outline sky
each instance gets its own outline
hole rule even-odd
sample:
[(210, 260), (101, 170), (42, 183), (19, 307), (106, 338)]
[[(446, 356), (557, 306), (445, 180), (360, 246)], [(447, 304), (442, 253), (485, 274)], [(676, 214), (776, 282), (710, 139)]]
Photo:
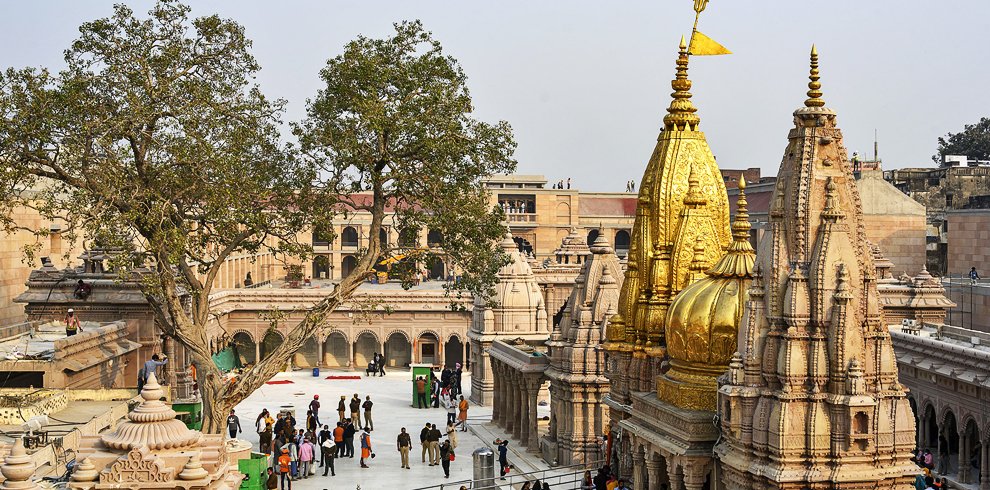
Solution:
[[(465, 68), (478, 119), (511, 123), (517, 142), (518, 174), (542, 174), (553, 182), (570, 176), (575, 188), (588, 191), (622, 191), (628, 179), (640, 179), (654, 147), (670, 97), (678, 40), (690, 32), (694, 16), (692, 0), (564, 1), (505, 0), (458, 2), (423, 0), (385, 1), (191, 0), (194, 15), (218, 14), (241, 23), (254, 43), (253, 52), (263, 68), (256, 79), (266, 94), (288, 100), (286, 121), (304, 118), (306, 101), (320, 89), (319, 70), (355, 36), (388, 37), (395, 21), (418, 19)], [(990, 55), (990, 0), (834, 0), (827, 2), (784, 0), (711, 0), (698, 28), (733, 51), (732, 56), (692, 57), (690, 71), (695, 103), (711, 148), (722, 169), (756, 167), (773, 176), (779, 165), (794, 112), (806, 99), (809, 49), (817, 43), (825, 102), (837, 113), (847, 149), (872, 158), (875, 130), (885, 169), (932, 165), (938, 137), (990, 115)], [(0, 67), (42, 66), (57, 69), (63, 66), (62, 53), (77, 36), (80, 23), (111, 15), (113, 2), (36, 0), (29, 2), (5, 2), (0, 9)], [(128, 2), (142, 17), (151, 7), (150, 1)]]

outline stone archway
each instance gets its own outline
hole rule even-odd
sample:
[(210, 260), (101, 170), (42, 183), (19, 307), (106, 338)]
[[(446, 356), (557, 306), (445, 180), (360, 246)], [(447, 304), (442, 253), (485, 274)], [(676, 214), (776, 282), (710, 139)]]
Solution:
[(628, 253), (630, 245), (630, 235), (628, 231), (624, 230), (618, 230), (615, 235), (613, 244), (615, 253), (620, 257), (625, 257)]
[(596, 240), (600, 233), (599, 229), (595, 228), (591, 228), (588, 232), (586, 239), (589, 246)]
[(245, 331), (236, 331), (232, 337), (232, 344), (235, 354), (238, 358), (242, 366), (254, 365), (257, 361), (256, 357), (257, 353), (256, 351), (257, 345), (249, 333)]
[(384, 347), (384, 353), (387, 367), (406, 367), (412, 362), (411, 355), (411, 345), (407, 336), (403, 331), (393, 331), (387, 338)]
[(436, 365), (440, 360), (440, 354), (439, 349), (440, 347), (439, 340), (436, 334), (430, 331), (421, 333), (417, 340), (416, 357), (418, 363), (428, 364), (432, 364)]
[(356, 369), (362, 370), (366, 368), (369, 363), (373, 360), (374, 352), (382, 353), (380, 344), (376, 335), (369, 331), (364, 331), (357, 336), (354, 346), (354, 365)]
[(357, 260), (355, 256), (351, 255), (345, 255), (342, 260), (342, 277), (347, 277), (353, 272), (357, 265)]
[(444, 345), (444, 364), (452, 369), (454, 368), (455, 364), (460, 363), (464, 367), (464, 345), (460, 338), (456, 335), (451, 335)]
[(308, 337), (302, 346), (297, 352), (293, 354), (293, 365), (302, 368), (311, 368), (319, 365), (319, 349), (318, 342), (315, 336)]
[(344, 334), (338, 331), (335, 331), (328, 335), (324, 342), (323, 351), (323, 365), (330, 367), (346, 367), (349, 363), (349, 356), (348, 341)]
[(922, 435), (922, 442), (925, 446), (924, 449), (930, 450), (937, 459), (937, 446), (939, 434), (937, 415), (935, 409), (931, 404), (927, 404), (923, 414), (923, 423), (919, 426), (921, 431), (925, 431)]
[(355, 228), (350, 226), (346, 226), (342, 231), (341, 236), (341, 245), (344, 247), (357, 247), (359, 244), (358, 234)]
[(959, 438), (956, 418), (951, 409), (947, 409), (943, 416), (943, 421), (941, 425), (939, 434), (938, 459), (938, 472), (942, 474), (954, 474), (958, 473), (959, 467)]
[(964, 424), (963, 437), (961, 441), (960, 448), (962, 452), (959, 456), (959, 480), (963, 483), (976, 484), (980, 482), (981, 459), (982, 455), (981, 436), (979, 428), (976, 422), (973, 418), (968, 418)]
[(260, 353), (261, 359), (266, 359), (277, 347), (283, 343), (284, 337), (281, 333), (273, 329), (268, 329), (264, 337), (260, 346)]

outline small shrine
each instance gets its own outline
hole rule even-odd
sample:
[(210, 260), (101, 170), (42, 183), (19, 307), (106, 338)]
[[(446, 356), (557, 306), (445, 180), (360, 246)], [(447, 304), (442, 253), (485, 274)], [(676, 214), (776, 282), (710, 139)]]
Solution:
[(217, 489), (238, 489), (243, 477), (229, 453), (222, 435), (211, 435), (188, 429), (184, 423), (176, 419), (176, 412), (162, 401), (164, 391), (153, 373), (139, 394), (143, 400), (116, 429), (99, 435), (82, 437), (78, 453), (78, 465), (68, 485), (68, 489)]

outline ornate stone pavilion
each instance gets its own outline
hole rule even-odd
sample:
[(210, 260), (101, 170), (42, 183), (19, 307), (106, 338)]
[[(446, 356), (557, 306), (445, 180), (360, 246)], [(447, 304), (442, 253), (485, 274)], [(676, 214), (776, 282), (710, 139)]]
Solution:
[(544, 460), (564, 465), (598, 462), (602, 457), (597, 439), (608, 425), (607, 413), (602, 401), (610, 388), (605, 374), (604, 352), (600, 345), (608, 319), (616, 313), (620, 288), (623, 280), (621, 263), (603, 234), (600, 233), (593, 244), (560, 319), (555, 325), (548, 342), (550, 362), (545, 374), (550, 383), (551, 409), (549, 429), (541, 444)]
[[(655, 151), (643, 176), (624, 284), (621, 289), (618, 311), (609, 324), (605, 346), (608, 351), (611, 390), (604, 402), (610, 407), (612, 443), (619, 460), (611, 464), (633, 480), (636, 490), (661, 487), (701, 489), (711, 465), (711, 448), (718, 436), (711, 423), (713, 406), (704, 395), (705, 386), (712, 385), (721, 360), (712, 358), (713, 346), (720, 346), (726, 333), (734, 335), (732, 318), (738, 313), (729, 306), (740, 297), (738, 280), (745, 280), (745, 266), (738, 272), (736, 261), (746, 262), (743, 243), (745, 231), (739, 223), (737, 242), (731, 242), (728, 214), (729, 206), (723, 180), (700, 127), (700, 119), (691, 101), (687, 46), (682, 40), (677, 61), (677, 75), (671, 84), (674, 92)], [(705, 271), (715, 265), (714, 271), (730, 270), (733, 277), (706, 277)], [(725, 306), (728, 313), (712, 316), (713, 307)], [(677, 293), (685, 294), (692, 290), (689, 300), (680, 301)], [(729, 246), (739, 250), (722, 259)], [(702, 289), (691, 289), (702, 280)]]
[(471, 398), (474, 403), (491, 406), (494, 383), (489, 351), (495, 340), (505, 340), (541, 346), (549, 336), (549, 328), (543, 294), (525, 256), (519, 250), (511, 235), (507, 235), (500, 245), (510, 258), (510, 262), (499, 270), (493, 307), (477, 299), (474, 306), (472, 323), (467, 335), (470, 341), (472, 384)]
[(873, 255), (865, 236), (859, 195), (834, 114), (821, 99), (817, 52), (812, 48), (808, 100), (794, 114), (795, 127), (790, 130), (770, 209), (769, 238), (763, 238), (739, 336), (739, 352), (733, 359), (719, 395), (721, 441), (717, 447), (725, 486), (732, 489), (797, 488), (889, 488), (909, 485), (918, 469), (910, 460), (916, 429), (904, 386), (899, 382), (896, 361), (878, 290)]
[(208, 435), (188, 429), (183, 423), (175, 418), (176, 412), (159, 399), (165, 394), (153, 373), (141, 392), (142, 403), (127, 415), (128, 420), (121, 423), (114, 430), (100, 435), (83, 437), (77, 456), (79, 462), (68, 485), (69, 489), (92, 490), (127, 488), (132, 489), (237, 489), (243, 477), (236, 469), (237, 463), (231, 459), (222, 435)]

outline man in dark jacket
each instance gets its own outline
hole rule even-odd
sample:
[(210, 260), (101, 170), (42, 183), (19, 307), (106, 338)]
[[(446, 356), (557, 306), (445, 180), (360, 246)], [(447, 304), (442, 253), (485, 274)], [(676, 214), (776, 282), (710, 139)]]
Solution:
[(422, 462), (425, 463), (426, 461), (426, 457), (429, 451), (429, 445), (427, 442), (427, 438), (430, 432), (431, 424), (426, 423), (425, 427), (421, 430), (420, 434), (420, 438), (422, 451)]
[(349, 421), (345, 421), (344, 430), (344, 442), (346, 453), (344, 457), (354, 458), (354, 437), (356, 430), (355, 425)]
[[(326, 441), (330, 440), (333, 445), (333, 438), (332, 433), (329, 429), (328, 425), (324, 425), (322, 430), (318, 433), (318, 443), (320, 448), (323, 448)], [(320, 464), (321, 468), (324, 464), (325, 457), (327, 452), (321, 449), (320, 454), (321, 455)]]
[(435, 466), (440, 464), (439, 444), (442, 434), (435, 424), (432, 424), (429, 432), (427, 435), (427, 441), (430, 446), (430, 458), (431, 462), (430, 466)]

